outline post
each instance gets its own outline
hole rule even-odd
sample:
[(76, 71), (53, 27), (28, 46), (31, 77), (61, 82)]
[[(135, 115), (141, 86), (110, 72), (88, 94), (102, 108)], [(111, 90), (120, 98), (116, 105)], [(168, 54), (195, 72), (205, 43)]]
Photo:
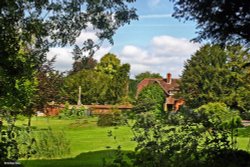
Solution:
[(78, 99), (77, 105), (82, 105), (81, 100), (81, 86), (79, 86), (79, 90)]

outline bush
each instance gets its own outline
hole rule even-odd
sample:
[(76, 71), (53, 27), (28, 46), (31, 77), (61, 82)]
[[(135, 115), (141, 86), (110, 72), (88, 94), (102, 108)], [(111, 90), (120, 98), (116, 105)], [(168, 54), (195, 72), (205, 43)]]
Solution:
[(114, 109), (110, 114), (106, 114), (100, 115), (98, 117), (97, 125), (100, 126), (113, 126), (122, 125), (123, 123), (122, 116), (119, 110)]
[(37, 132), (35, 136), (36, 140), (34, 147), (35, 151), (36, 149), (36, 154), (33, 156), (36, 158), (57, 158), (62, 157), (70, 153), (70, 144), (69, 140), (65, 137), (65, 133), (62, 131), (60, 131), (56, 132), (51, 130), (53, 129), (46, 129), (48, 130), (44, 130)]
[(73, 119), (80, 118), (84, 117), (92, 115), (91, 114), (91, 113), (89, 109), (85, 107), (76, 108), (74, 107), (70, 109), (69, 106), (65, 105), (65, 108), (62, 110), (60, 112), (58, 116), (59, 119), (63, 118), (64, 119)]

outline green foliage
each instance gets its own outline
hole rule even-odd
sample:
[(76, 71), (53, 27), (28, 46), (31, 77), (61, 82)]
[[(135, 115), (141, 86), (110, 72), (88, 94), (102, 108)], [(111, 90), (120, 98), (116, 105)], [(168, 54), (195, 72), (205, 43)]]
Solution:
[(85, 104), (97, 103), (98, 104), (116, 104), (124, 101), (125, 97), (127, 97), (128, 93), (128, 85), (130, 66), (129, 64), (120, 64), (120, 60), (116, 56), (112, 54), (107, 54), (102, 58), (100, 63), (97, 66), (97, 70), (82, 70), (65, 78), (64, 86), (62, 95), (68, 98), (71, 103), (76, 103), (78, 96), (78, 87), (81, 86), (82, 88), (82, 103)]
[(62, 102), (64, 99), (65, 98), (61, 96), (60, 92), (62, 87), (63, 81), (63, 74), (58, 71), (55, 70), (53, 66), (56, 57), (55, 57), (50, 60), (48, 60), (41, 65), (43, 66), (40, 67), (36, 76), (38, 83), (38, 88), (36, 92), (34, 108), (35, 108), (40, 111), (43, 111), (46, 106), (48, 102), (56, 101), (58, 103)]
[(91, 115), (91, 112), (89, 111), (90, 110), (84, 107), (77, 108), (73, 107), (70, 110), (69, 106), (65, 105), (65, 108), (61, 110), (60, 111), (59, 115), (58, 116), (59, 119), (73, 119), (86, 117)]
[(236, 128), (242, 126), (241, 122), (241, 118), (239, 117), (238, 113), (234, 111), (230, 111), (230, 110), (225, 104), (221, 103), (209, 103), (204, 105), (193, 111), (198, 113), (200, 117), (201, 122), (202, 122), (204, 127), (209, 128), (213, 128), (213, 126), (218, 126), (218, 127), (230, 129), (231, 128)]
[(70, 75), (75, 73), (81, 70), (86, 69), (94, 69), (97, 64), (97, 59), (96, 61), (93, 57), (93, 55), (86, 56), (82, 56), (82, 49), (79, 48), (79, 46), (75, 45), (75, 47), (72, 52), (74, 61), (72, 70), (69, 73)]
[(97, 125), (100, 126), (115, 126), (122, 125), (123, 123), (122, 114), (121, 116), (121, 111), (117, 109), (116, 110), (115, 107), (111, 113), (103, 114), (99, 115), (98, 118)]
[(137, 83), (141, 82), (143, 79), (148, 78), (162, 78), (162, 76), (158, 73), (152, 73), (148, 71), (141, 73), (135, 76), (135, 81), (136, 79)]
[(250, 93), (249, 84), (250, 86), (249, 77), (249, 69), (244, 67), (246, 63), (250, 61), (250, 56), (249, 51), (239, 46), (231, 46), (224, 49), (217, 45), (212, 46), (210, 45), (205, 45), (198, 51), (185, 63), (184, 70), (181, 77), (180, 89), (181, 91), (179, 95), (185, 99), (186, 105), (192, 108), (197, 108), (204, 104), (211, 102), (220, 102), (224, 103), (231, 108), (242, 112), (249, 110), (249, 101)]
[(198, 23), (196, 27), (199, 31), (197, 32), (198, 36), (195, 40), (199, 41), (203, 39), (204, 40), (209, 39), (213, 41), (211, 42), (224, 44), (231, 43), (237, 43), (241, 42), (249, 44), (250, 38), (250, 32), (248, 31), (249, 27), (249, 17), (244, 17), (250, 15), (249, 4), (248, 0), (240, 1), (235, 0), (225, 1), (219, 1), (215, 0), (207, 1), (185, 0), (169, 0), (174, 2), (174, 7), (175, 11), (173, 16), (179, 19), (183, 18), (186, 20), (194, 20)]
[(105, 55), (101, 58), (101, 59), (97, 66), (97, 70), (105, 74), (111, 75), (110, 76), (112, 79), (113, 77), (117, 72), (121, 65), (121, 63), (119, 59), (118, 59), (116, 55), (109, 53)]
[(85, 104), (98, 103), (103, 104), (108, 101), (107, 96), (106, 96), (108, 92), (107, 91), (109, 87), (109, 83), (111, 82), (107, 75), (102, 73), (91, 70), (82, 70), (75, 74), (70, 76), (66, 77), (64, 81), (63, 90), (62, 94), (66, 97), (71, 104), (76, 104), (78, 99), (78, 87), (81, 86), (82, 90), (82, 103)]
[(4, 162), (17, 162), (18, 158), (27, 158), (27, 159), (33, 156), (36, 152), (33, 147), (34, 145), (35, 140), (32, 136), (31, 133), (32, 135), (31, 129), (28, 127), (21, 127), (19, 128), (12, 125), (2, 126), (2, 122), (0, 120), (0, 165), (5, 167)]
[[(130, 122), (129, 125), (134, 134), (133, 141), (137, 142), (134, 153), (130, 157), (133, 166), (138, 166), (149, 167), (153, 166), (158, 167), (188, 167), (195, 166), (199, 167), (214, 166), (218, 166), (224, 164), (228, 167), (231, 165), (236, 167), (239, 159), (244, 160), (243, 165), (248, 165), (250, 162), (249, 160), (250, 154), (244, 151), (238, 151), (235, 145), (235, 130), (236, 126), (231, 126), (230, 129), (219, 127), (223, 122), (228, 126), (225, 122), (231, 121), (233, 116), (225, 105), (220, 103), (211, 103), (206, 105), (205, 105), (195, 111), (184, 109), (176, 113), (171, 113), (174, 115), (166, 115), (163, 117), (158, 117), (154, 114), (150, 112), (144, 112), (144, 110), (134, 115), (134, 121)], [(174, 127), (172, 123), (171, 117), (177, 120)], [(228, 162), (228, 158), (230, 158), (230, 163)]]
[(17, 135), (16, 131), (12, 130), (6, 130), (2, 129), (3, 127), (1, 123), (0, 126), (0, 160), (0, 165), (3, 166), (4, 166), (4, 162), (13, 161), (17, 161), (17, 160), (19, 157), (18, 148), (18, 144), (16, 140), (17, 136)]
[[(137, 101), (139, 106), (144, 103), (146, 106), (147, 100), (149, 104), (152, 105), (150, 111), (151, 109), (151, 111), (157, 114), (159, 114), (163, 112), (163, 105), (165, 101), (165, 94), (161, 87), (157, 84), (151, 84), (143, 89), (138, 96), (138, 97)], [(151, 104), (155, 104), (153, 105)]]
[(48, 129), (42, 131), (36, 132), (35, 136), (36, 140), (34, 147), (35, 151), (36, 149), (36, 154), (33, 156), (36, 158), (57, 158), (62, 157), (69, 154), (70, 152), (70, 144), (69, 140), (65, 137), (65, 133), (62, 131), (53, 131), (52, 129)]

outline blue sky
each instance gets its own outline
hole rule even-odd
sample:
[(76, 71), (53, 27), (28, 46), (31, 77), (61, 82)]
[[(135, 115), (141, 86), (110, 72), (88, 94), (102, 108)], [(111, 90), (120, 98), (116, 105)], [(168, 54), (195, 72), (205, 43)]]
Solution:
[[(159, 73), (165, 78), (166, 73), (171, 72), (174, 77), (179, 77), (183, 69), (183, 64), (200, 46), (200, 44), (190, 42), (190, 39), (195, 37), (195, 22), (183, 22), (171, 17), (173, 10), (173, 4), (167, 0), (136, 0), (138, 1), (130, 5), (137, 9), (137, 13), (139, 16), (139, 20), (130, 22), (130, 24), (120, 28), (116, 33), (114, 37), (114, 45), (112, 46), (105, 43), (96, 54), (95, 58), (99, 60), (103, 55), (109, 52), (116, 54), (123, 63), (129, 63), (131, 66), (131, 70), (130, 74), (132, 78), (136, 75), (142, 72), (149, 71)], [(62, 71), (70, 69), (73, 62), (71, 52), (72, 48), (50, 48), (49, 57), (57, 54), (57, 61), (55, 65), (56, 69)], [(80, 43), (87, 38), (97, 39), (93, 32), (83, 32), (76, 42)]]

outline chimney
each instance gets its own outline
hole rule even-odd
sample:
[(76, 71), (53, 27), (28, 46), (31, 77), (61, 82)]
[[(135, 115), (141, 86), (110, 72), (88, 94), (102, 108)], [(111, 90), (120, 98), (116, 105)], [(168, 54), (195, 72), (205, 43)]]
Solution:
[(168, 85), (169, 84), (171, 84), (171, 79), (172, 81), (171, 74), (172, 73), (167, 73), (167, 77), (166, 77)]

